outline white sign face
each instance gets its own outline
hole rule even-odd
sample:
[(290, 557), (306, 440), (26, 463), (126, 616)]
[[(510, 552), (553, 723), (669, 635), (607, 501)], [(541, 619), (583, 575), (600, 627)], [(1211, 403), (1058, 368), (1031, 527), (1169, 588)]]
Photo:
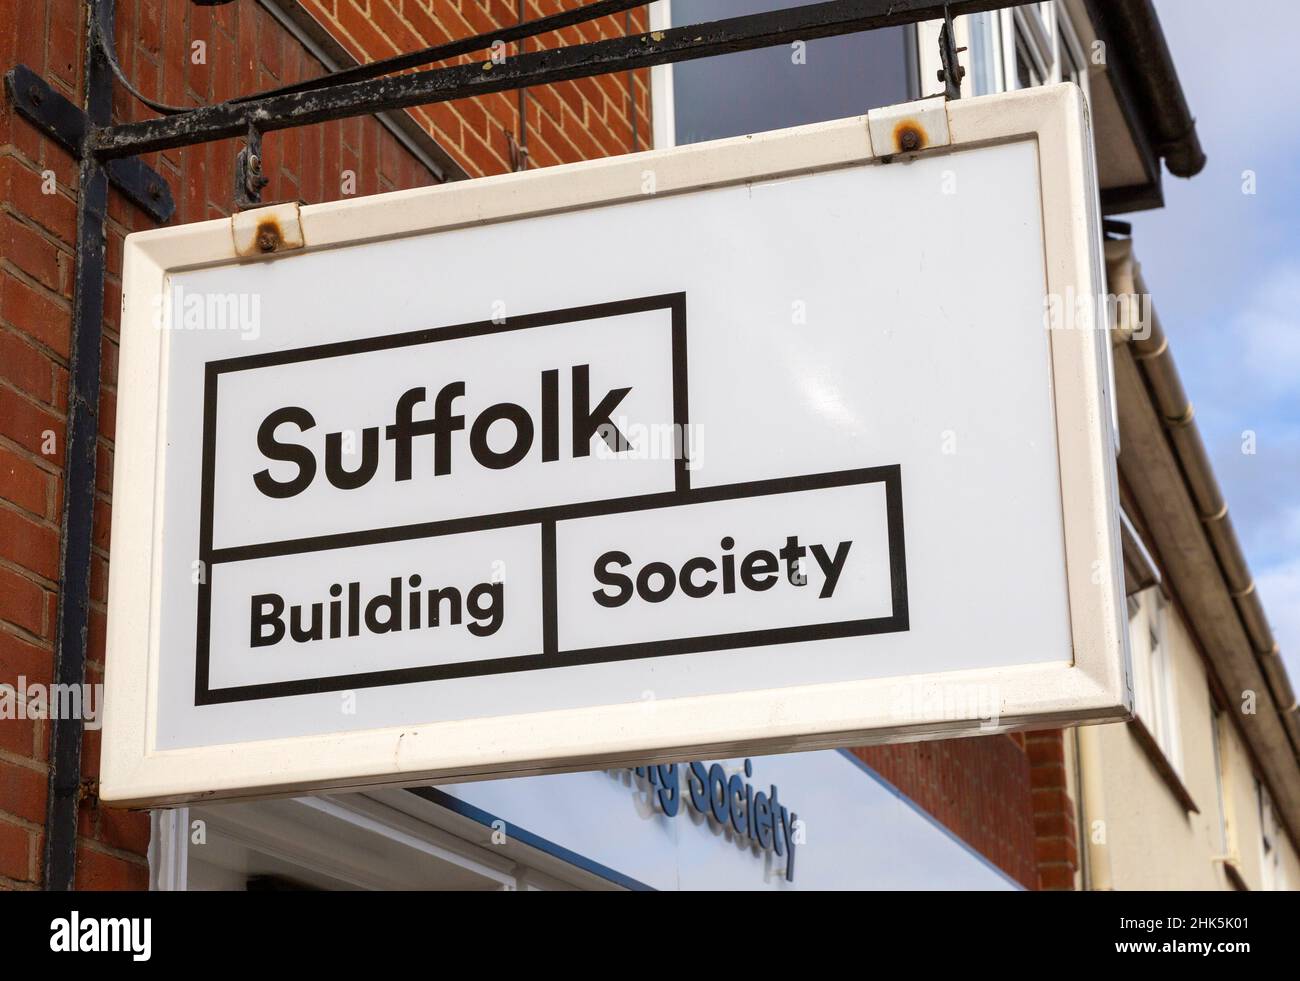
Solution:
[[(1078, 90), (1065, 86), (949, 105), (919, 104), (851, 120), (572, 167), (289, 210), (306, 247), (251, 261), (234, 254), (242, 225), (214, 222), (130, 236), (127, 243), (102, 796), (137, 804), (548, 771), (1123, 717), (1128, 697), (1104, 329), (1093, 329), (1087, 301), (1101, 292), (1089, 139)], [(928, 126), (928, 149), (904, 159), (873, 151), (871, 134), (912, 112)]]

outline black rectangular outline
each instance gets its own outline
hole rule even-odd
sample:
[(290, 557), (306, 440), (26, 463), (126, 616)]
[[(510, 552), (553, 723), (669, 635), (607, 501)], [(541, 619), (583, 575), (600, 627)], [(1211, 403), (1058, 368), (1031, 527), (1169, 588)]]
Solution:
[(688, 388), (685, 292), (675, 292), (554, 310), (507, 318), (501, 322), (487, 320), (216, 360), (205, 363), (201, 477), (198, 610), (196, 620), (195, 704), (206, 704), (209, 696), (209, 647), (211, 583), (215, 565), (224, 562), (297, 553), (383, 541), (396, 541), (454, 533), (462, 523), (467, 531), (507, 525), (480, 524), (497, 516), (475, 517), (221, 549), (212, 547), (218, 383), (220, 374), (474, 337), (664, 309), (670, 311), (670, 332), (673, 421), (681, 449), (674, 462), (674, 493), (682, 493), (690, 487), (689, 461), (686, 454), (688, 425)]
[[(456, 532), (537, 524), (542, 534), (543, 650), (535, 654), (232, 687), (214, 690), (206, 688), (209, 651), (208, 620), (201, 607), (198, 659), (205, 688), (196, 689), (196, 706), (536, 670), (655, 657), (906, 631), (910, 628), (909, 620), (900, 465), (885, 466), (699, 488), (628, 498), (619, 501), (555, 507), (482, 518), (478, 528), (456, 527)], [(558, 621), (555, 560), (555, 522), (579, 518), (864, 484), (884, 482), (891, 583), (891, 616), (565, 651), (558, 650)], [(437, 537), (450, 531), (436, 535), (414, 534), (402, 540)], [(350, 545), (395, 541), (386, 537)]]

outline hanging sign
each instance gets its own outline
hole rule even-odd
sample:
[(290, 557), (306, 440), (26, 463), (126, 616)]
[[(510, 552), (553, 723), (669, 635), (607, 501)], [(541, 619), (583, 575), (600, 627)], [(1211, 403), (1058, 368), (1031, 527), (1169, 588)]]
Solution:
[(1124, 717), (1128, 704), (1105, 323), (1093, 314), (1100, 288), (1098, 219), (1085, 107), (1073, 86), (950, 103), (932, 100), (831, 123), (566, 167), (312, 206), (278, 206), (127, 238), (114, 498), (102, 797), (116, 803), (151, 804), (737, 755)]

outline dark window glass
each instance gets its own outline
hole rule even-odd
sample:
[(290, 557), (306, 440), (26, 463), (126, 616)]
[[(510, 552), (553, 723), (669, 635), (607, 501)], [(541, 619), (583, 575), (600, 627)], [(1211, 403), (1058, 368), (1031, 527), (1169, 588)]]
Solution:
[(1019, 88), (1026, 89), (1042, 84), (1042, 79), (1033, 63), (1028, 47), (1028, 42), (1017, 27), (1015, 50), (1016, 68)]
[[(911, 67), (907, 28), (899, 27), (810, 41), (803, 50), (804, 64), (794, 63), (794, 51), (789, 45), (675, 64), (673, 74), (676, 139), (679, 145), (858, 115), (872, 108), (904, 102), (913, 97), (910, 86)], [(673, 0), (671, 7), (673, 26), (683, 26), (747, 14), (805, 5), (815, 0)]]
[(1073, 49), (1063, 32), (1058, 32), (1058, 44), (1061, 52), (1062, 80), (1067, 81), (1073, 81), (1079, 84), (1083, 73), (1082, 69), (1075, 57)]

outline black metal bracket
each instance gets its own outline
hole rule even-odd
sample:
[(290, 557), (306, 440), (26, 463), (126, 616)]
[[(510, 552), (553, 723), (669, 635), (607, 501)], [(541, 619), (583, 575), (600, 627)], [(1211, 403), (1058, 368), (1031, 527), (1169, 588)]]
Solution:
[(956, 46), (953, 21), (950, 8), (945, 3), (944, 12), (944, 22), (940, 29), (938, 44), (942, 67), (937, 74), (938, 80), (945, 85), (944, 97), (948, 100), (960, 100), (960, 84), (965, 75), (965, 68), (959, 64), (958, 54), (967, 50)]
[(250, 122), (244, 148), (238, 153), (235, 164), (234, 201), (239, 211), (258, 207), (262, 204), (261, 191), (269, 182), (262, 169), (261, 132)]
[[(1028, 0), (828, 0), (818, 3), (624, 37), (615, 37), (518, 55), (499, 65), (489, 60), (331, 85), (310, 91), (262, 95), (195, 108), (183, 114), (111, 126), (93, 133), (94, 152), (103, 160), (244, 135), (254, 119), (263, 132), (436, 103), (595, 76), (864, 31), (906, 25), (942, 16), (948, 8), (957, 16), (1024, 4)], [(955, 90), (961, 72), (953, 47), (947, 56)]]
[[(27, 66), (19, 64), (7, 72), (4, 79), (8, 97), (18, 114), (70, 153), (79, 161), (85, 157), (87, 137), (91, 129), (86, 113), (51, 86)], [(105, 167), (109, 181), (130, 200), (158, 223), (166, 223), (174, 212), (174, 203), (169, 186), (163, 177), (136, 157), (124, 157), (106, 161)]]

